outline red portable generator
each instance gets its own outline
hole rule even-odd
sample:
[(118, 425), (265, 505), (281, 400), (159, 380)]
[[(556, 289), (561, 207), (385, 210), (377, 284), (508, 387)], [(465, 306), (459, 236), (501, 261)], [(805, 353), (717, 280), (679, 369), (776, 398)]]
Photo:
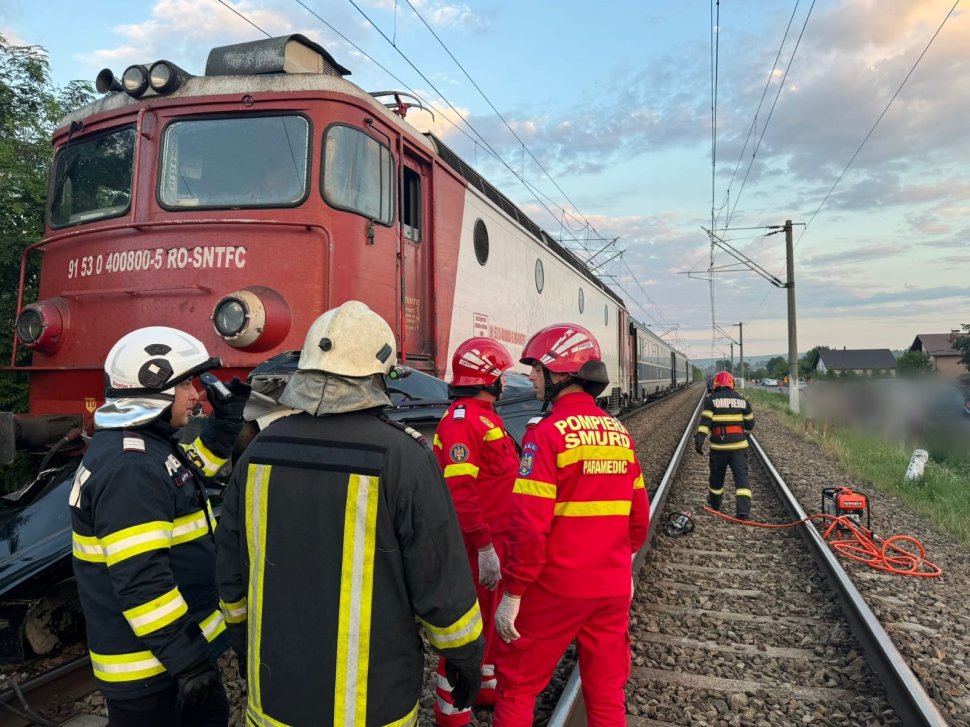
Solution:
[[(835, 517), (845, 516), (858, 526), (864, 527), (871, 538), (871, 515), (868, 496), (864, 493), (855, 491), (847, 487), (827, 487), (822, 490), (822, 512)], [(865, 519), (865, 526), (862, 525), (863, 515)]]

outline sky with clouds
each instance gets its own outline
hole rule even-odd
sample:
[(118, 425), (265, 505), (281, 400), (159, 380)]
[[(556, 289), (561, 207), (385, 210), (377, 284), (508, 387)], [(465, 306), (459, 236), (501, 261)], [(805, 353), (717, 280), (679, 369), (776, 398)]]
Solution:
[[(713, 250), (705, 227), (778, 279), (786, 278), (784, 234), (764, 235), (791, 218), (794, 228), (799, 351), (816, 346), (906, 349), (918, 333), (943, 333), (970, 322), (970, 52), (970, 4), (944, 0), (722, 0), (713, 10), (710, 1), (618, 0), (600, 3), (572, 0), (102, 0), (83, 9), (75, 0), (1, 0), (0, 31), (12, 43), (41, 45), (48, 51), (54, 83), (93, 78), (106, 65), (120, 75), (128, 64), (167, 59), (200, 74), (210, 47), (300, 31), (325, 46), (352, 74), (350, 79), (368, 91), (408, 89), (433, 109), (434, 115), (412, 110), (407, 120), (434, 131), (547, 230), (585, 257), (599, 252), (593, 263), (624, 296), (633, 313), (697, 359), (728, 352), (727, 338), (712, 335), (712, 321), (735, 338), (742, 321), (746, 357), (787, 352), (787, 292), (739, 265), (721, 246)], [(716, 108), (716, 135), (712, 133), (712, 105)]]

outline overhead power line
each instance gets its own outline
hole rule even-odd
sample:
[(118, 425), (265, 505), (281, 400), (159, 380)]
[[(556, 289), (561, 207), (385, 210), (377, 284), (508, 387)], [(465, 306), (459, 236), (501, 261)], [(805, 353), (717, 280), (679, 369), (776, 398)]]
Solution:
[(795, 244), (796, 249), (811, 224), (851, 166), (899, 94), (910, 78), (925, 55), (961, 1), (956, 0), (908, 72), (883, 110), (878, 117), (848, 162), (816, 209), (812, 214)]
[[(719, 210), (730, 204), (730, 191), (739, 169), (745, 152), (752, 135), (756, 130), (758, 118), (776, 69), (791, 28), (800, 0), (796, 0), (795, 5), (771, 68), (757, 108), (754, 113), (752, 122), (730, 180), (727, 186), (725, 194), (725, 203), (718, 211), (717, 219), (721, 216)], [(716, 218), (712, 223), (712, 230), (716, 230)]]
[[(424, 18), (410, 0), (404, 0), (422, 23), (448, 55), (455, 63), (469, 81), (482, 97), (529, 156), (552, 183), (559, 192), (573, 208), (578, 210), (577, 206), (536, 157), (485, 93)], [(591, 224), (584, 218), (586, 225)]]
[[(794, 244), (796, 249), (807, 231), (809, 227), (855, 160), (911, 76), (961, 1), (956, 0), (908, 72), (883, 110), (827, 193), (810, 217)], [(748, 320), (753, 320), (763, 307), (767, 299), (768, 293), (766, 293), (752, 315)]]
[(241, 13), (223, 0), (215, 0), (250, 25), (258, 30), (268, 37), (272, 36), (266, 31), (250, 19)]
[(813, 0), (804, 21), (784, 74), (780, 82), (766, 120), (756, 144), (752, 152), (752, 157), (741, 183), (741, 187), (735, 197), (734, 203), (725, 219), (725, 227), (729, 226), (740, 199), (748, 177), (753, 166), (769, 123), (794, 61), (800, 44), (815, 4), (815, 0)]

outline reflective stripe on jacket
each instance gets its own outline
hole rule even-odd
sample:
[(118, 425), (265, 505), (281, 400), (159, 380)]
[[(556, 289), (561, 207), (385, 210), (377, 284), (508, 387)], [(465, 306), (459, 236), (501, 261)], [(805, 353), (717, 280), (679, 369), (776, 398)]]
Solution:
[(504, 424), (490, 403), (479, 399), (461, 398), (454, 402), (437, 427), (433, 444), (434, 452), (452, 496), (463, 536), (467, 543), (477, 549), (487, 546), (493, 535), (504, 534), (507, 529), (512, 496), (512, 489), (519, 463), (519, 456), (512, 439), (504, 429)]
[[(69, 499), (72, 514), (74, 569), (85, 619), (92, 666), (102, 692), (109, 698), (132, 700), (173, 686), (172, 676), (223, 651), (228, 646), (215, 583), (214, 517), (206, 495), (201, 473), (189, 461), (190, 454), (174, 438), (176, 430), (159, 421), (137, 429), (96, 431), (79, 467)], [(204, 426), (196, 445), (204, 438), (205, 456), (216, 469), (228, 458), (235, 435), (228, 428)]]
[(710, 436), (710, 447), (712, 451), (725, 451), (745, 449), (749, 446), (747, 433), (754, 429), (754, 415), (750, 403), (738, 392), (728, 387), (720, 387), (705, 398), (697, 433)]
[(523, 453), (515, 486), (509, 534), (509, 555), (504, 572), (507, 592), (518, 596), (534, 581), (552, 593), (573, 597), (601, 597), (630, 594), (631, 556), (645, 542), (649, 521), (649, 504), (633, 441), (623, 424), (597, 407), (589, 394), (581, 392), (565, 394), (554, 402), (552, 414), (528, 429), (523, 441)]
[(367, 411), (321, 417), (300, 413), (275, 421), (255, 438), (233, 470), (217, 535), (220, 592), (234, 648), (245, 653), (248, 669), (248, 721), (254, 725), (415, 725), (423, 678), (423, 650), (416, 621), (423, 624), (432, 647), (447, 657), (480, 659), (483, 647), (481, 614), (450, 495), (431, 451), (407, 434)]

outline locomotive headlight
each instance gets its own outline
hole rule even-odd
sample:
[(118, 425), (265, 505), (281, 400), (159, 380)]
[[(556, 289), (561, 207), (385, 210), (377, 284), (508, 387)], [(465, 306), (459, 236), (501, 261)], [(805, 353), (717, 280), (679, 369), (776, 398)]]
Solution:
[(237, 298), (229, 296), (221, 300), (217, 305), (213, 314), (213, 321), (217, 332), (225, 338), (231, 338), (239, 335), (246, 326), (249, 316), (248, 311), (243, 302)]
[(34, 344), (40, 337), (44, 329), (44, 323), (39, 311), (33, 308), (26, 308), (18, 317), (16, 323), (17, 333), (23, 343), (28, 346)]
[(133, 97), (140, 97), (147, 89), (149, 85), (147, 68), (143, 65), (132, 65), (127, 68), (124, 73), (121, 81), (125, 91)]
[(153, 64), (148, 73), (148, 80), (150, 87), (159, 95), (171, 93), (181, 87), (187, 79), (192, 76), (176, 65), (168, 61), (160, 60)]
[(17, 317), (15, 326), (18, 338), (28, 348), (48, 354), (54, 353), (61, 344), (65, 327), (66, 303), (59, 299), (53, 299), (32, 304), (25, 307)]
[(289, 309), (283, 297), (273, 289), (262, 286), (253, 286), (230, 293), (218, 301), (211, 316), (215, 330), (231, 347), (246, 351), (263, 351), (273, 348), (283, 341), (290, 329), (291, 317)]

